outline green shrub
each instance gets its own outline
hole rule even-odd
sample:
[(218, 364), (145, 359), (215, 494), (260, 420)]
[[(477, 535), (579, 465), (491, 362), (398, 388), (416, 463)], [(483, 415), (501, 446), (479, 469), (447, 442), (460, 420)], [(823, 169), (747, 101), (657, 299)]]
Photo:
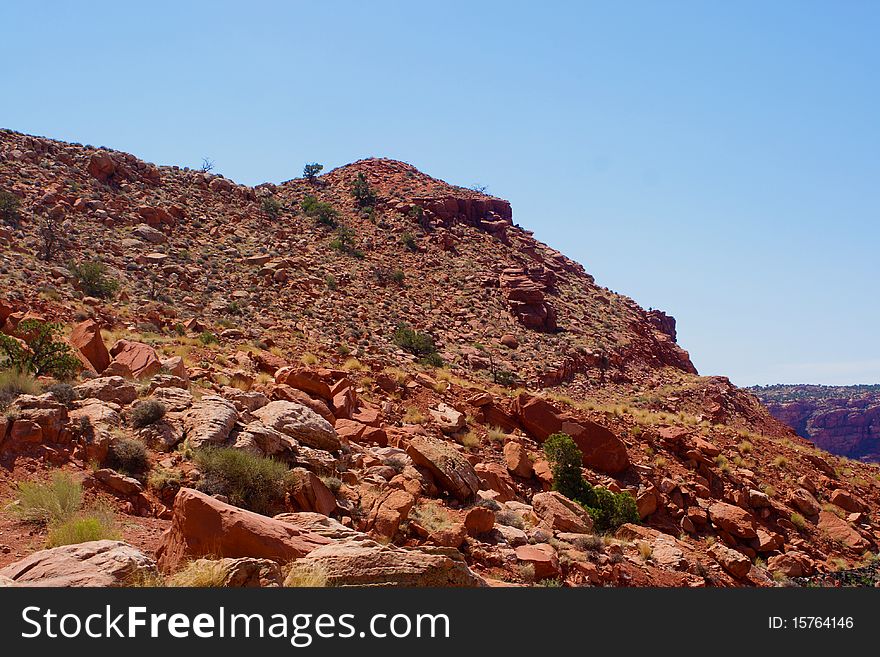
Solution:
[(310, 182), (314, 182), (317, 177), (323, 169), (323, 165), (316, 163), (309, 163), (304, 166), (303, 170), (303, 174), (304, 178)]
[(407, 249), (413, 252), (417, 252), (418, 248), (416, 240), (412, 233), (406, 232), (401, 236), (400, 243)]
[(199, 340), (202, 345), (207, 346), (213, 344), (217, 344), (218, 340), (216, 336), (211, 332), (207, 331), (203, 331), (199, 336)]
[(12, 228), (17, 228), (20, 223), (20, 199), (14, 194), (5, 190), (0, 190), (0, 222)]
[(351, 189), (351, 195), (355, 200), (358, 207), (362, 209), (372, 208), (376, 204), (377, 198), (375, 193), (368, 183), (363, 173), (359, 172), (353, 182)]
[(115, 294), (119, 287), (119, 282), (107, 275), (107, 267), (101, 261), (89, 261), (72, 265), (70, 269), (80, 288), (85, 295), (100, 298), (112, 298)]
[(25, 373), (30, 373), (35, 376), (50, 375), (60, 379), (70, 379), (82, 369), (81, 361), (74, 355), (71, 346), (62, 338), (56, 339), (65, 333), (61, 324), (45, 322), (29, 318), (19, 323), (16, 332), (24, 338), (27, 348), (23, 347), (19, 341), (8, 335), (0, 334), (0, 356), (4, 359), (6, 367)]
[(347, 226), (340, 226), (337, 230), (335, 239), (330, 242), (330, 248), (361, 259), (365, 255), (355, 247), (355, 231)]
[(35, 395), (40, 393), (40, 385), (32, 375), (22, 372), (17, 369), (0, 370), (0, 411), (4, 410), (19, 396), (23, 394)]
[(570, 436), (563, 433), (550, 435), (544, 444), (544, 451), (551, 466), (554, 490), (579, 503), (588, 511), (598, 531), (611, 531), (626, 523), (636, 523), (640, 521), (635, 499), (628, 492), (614, 493), (602, 487), (593, 487), (583, 477), (581, 468), (582, 460), (582, 452)]
[(150, 464), (146, 445), (140, 440), (132, 438), (119, 438), (112, 441), (108, 454), (107, 464), (112, 468), (127, 475), (134, 476), (142, 475), (149, 470)]
[(48, 483), (38, 482), (19, 482), (17, 494), (18, 503), (11, 507), (11, 511), (21, 519), (25, 521), (43, 524), (64, 522), (79, 510), (82, 503), (82, 485), (69, 474), (64, 472), (55, 472)]
[(183, 475), (178, 471), (160, 467), (152, 469), (148, 478), (148, 487), (160, 494), (161, 494), (167, 489), (172, 489), (174, 493), (183, 485)]
[(283, 506), (288, 468), (283, 463), (234, 448), (209, 447), (195, 451), (195, 461), (203, 476), (199, 488), (210, 494), (220, 494), (226, 496), (231, 504), (269, 515)]
[(48, 534), (47, 543), (49, 548), (100, 540), (115, 540), (121, 537), (112, 516), (109, 512), (92, 511), (78, 515), (51, 527)]
[(132, 425), (137, 428), (143, 428), (160, 420), (166, 414), (166, 407), (161, 401), (155, 400), (145, 400), (137, 403), (131, 408), (130, 415)]
[(396, 329), (392, 337), (393, 343), (411, 354), (417, 357), (420, 363), (437, 367), (442, 366), (443, 362), (438, 353), (432, 337), (428, 334), (417, 331), (403, 324), (399, 324)]
[(317, 198), (311, 195), (307, 195), (301, 202), (301, 207), (305, 215), (315, 219), (318, 223), (335, 228), (338, 212), (328, 203), (318, 201)]
[(274, 220), (279, 217), (283, 209), (283, 205), (279, 200), (272, 196), (264, 196), (261, 201), (261, 209), (269, 218)]
[(511, 387), (515, 385), (517, 381), (517, 376), (513, 372), (506, 370), (497, 370), (493, 372), (493, 379), (496, 384), (506, 387)]

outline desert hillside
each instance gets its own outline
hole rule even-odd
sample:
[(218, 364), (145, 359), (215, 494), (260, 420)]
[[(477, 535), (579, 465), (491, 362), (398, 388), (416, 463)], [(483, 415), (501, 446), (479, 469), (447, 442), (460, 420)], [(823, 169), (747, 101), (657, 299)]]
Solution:
[[(823, 453), (769, 413), (754, 395), (719, 377), (700, 377), (676, 338), (675, 319), (598, 285), (584, 269), (518, 225), (509, 202), (432, 178), (406, 163), (374, 158), (279, 184), (246, 187), (212, 172), (146, 163), (130, 154), (3, 131), (0, 138), (0, 316), (6, 359), (0, 390), (0, 499), (0, 578), (12, 583), (329, 584), (451, 585), (762, 586), (869, 567), (877, 545), (880, 480), (876, 466)], [(35, 488), (79, 499), (62, 513), (31, 513)], [(61, 357), (34, 364), (53, 339), (69, 346), (75, 364)]]

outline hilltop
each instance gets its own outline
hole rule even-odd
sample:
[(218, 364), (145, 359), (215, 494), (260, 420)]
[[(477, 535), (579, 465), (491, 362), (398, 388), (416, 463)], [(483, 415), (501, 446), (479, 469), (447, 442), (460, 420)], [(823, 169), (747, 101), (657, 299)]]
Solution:
[[(215, 558), (211, 566), (266, 585), (294, 566), (320, 571), (330, 583), (371, 583), (356, 576), (363, 559), (384, 564), (374, 583), (411, 584), (548, 583), (608, 585), (756, 586), (860, 565), (876, 548), (880, 488), (875, 467), (826, 456), (769, 414), (757, 398), (721, 377), (701, 377), (676, 339), (675, 319), (598, 285), (585, 269), (516, 224), (508, 201), (431, 178), (405, 162), (365, 159), (316, 177), (248, 187), (208, 171), (149, 164), (129, 154), (8, 132), (0, 133), (0, 189), (17, 199), (17, 217), (0, 231), (0, 325), (5, 334), (28, 341), (23, 321), (57, 322), (84, 366), (63, 395), (45, 376), (29, 394), (9, 397), (0, 443), (0, 495), (15, 498), (20, 481), (44, 480), (59, 469), (84, 483), (88, 500), (103, 500), (123, 519), (119, 551), (148, 571), (157, 565), (170, 578), (195, 557)], [(580, 478), (620, 506), (611, 517), (591, 512), (551, 489), (558, 483), (543, 446), (552, 433), (568, 434), (582, 455)], [(25, 577), (27, 559), (60, 559), (43, 553), (45, 527), (26, 534), (9, 514), (0, 520), (0, 576)], [(208, 448), (257, 463), (262, 477), (283, 477), (283, 494), (257, 499), (219, 479)], [(223, 518), (238, 518), (248, 533), (204, 535)], [(147, 445), (140, 468), (127, 467), (119, 452)], [(146, 418), (147, 401), (164, 413)]]

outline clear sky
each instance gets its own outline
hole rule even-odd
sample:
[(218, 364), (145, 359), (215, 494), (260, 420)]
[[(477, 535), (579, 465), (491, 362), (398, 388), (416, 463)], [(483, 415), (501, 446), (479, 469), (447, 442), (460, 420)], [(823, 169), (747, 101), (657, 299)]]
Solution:
[(880, 301), (876, 292), (880, 274), (880, 3), (872, 1), (675, 2), (259, 2), (41, 2), (5, 0), (0, 7), (1, 126), (33, 134), (125, 150), (156, 163), (198, 166), (203, 156), (214, 160), (217, 171), (242, 183), (279, 182), (300, 175), (303, 162), (317, 160), (330, 168), (367, 156), (396, 157), (458, 185), (482, 184), (513, 203), (515, 221), (586, 266), (599, 283), (678, 318), (679, 339), (703, 374), (728, 374), (738, 384), (796, 382), (839, 384), (880, 382)]

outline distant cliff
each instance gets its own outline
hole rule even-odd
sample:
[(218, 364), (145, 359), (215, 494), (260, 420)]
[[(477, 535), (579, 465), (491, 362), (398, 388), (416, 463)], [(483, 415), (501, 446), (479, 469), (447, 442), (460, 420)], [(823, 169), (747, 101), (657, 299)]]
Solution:
[(773, 416), (795, 429), (798, 434), (812, 441), (820, 448), (835, 454), (863, 461), (880, 462), (880, 385), (834, 386), (806, 385), (774, 385), (770, 386), (758, 386), (750, 389), (768, 408)]

